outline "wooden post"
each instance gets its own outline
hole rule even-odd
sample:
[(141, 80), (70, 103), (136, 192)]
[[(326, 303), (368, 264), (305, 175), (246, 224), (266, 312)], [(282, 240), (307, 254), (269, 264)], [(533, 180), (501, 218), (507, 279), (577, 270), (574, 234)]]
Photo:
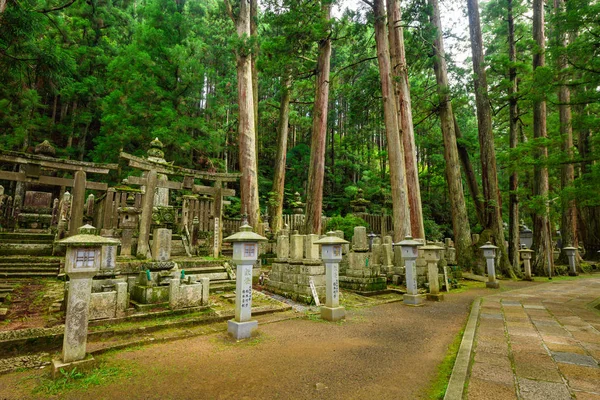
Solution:
[(69, 230), (69, 236), (76, 235), (78, 232), (79, 227), (83, 226), (83, 216), (85, 204), (86, 174), (83, 170), (77, 170), (74, 175), (74, 179), (72, 197), (71, 216)]
[(145, 193), (142, 200), (142, 212), (139, 227), (139, 233), (137, 250), (136, 254), (141, 257), (150, 258), (149, 238), (152, 221), (152, 215), (154, 199), (154, 195), (157, 184), (157, 174), (156, 170), (149, 170), (146, 177)]
[(214, 186), (214, 233), (213, 256), (218, 258), (221, 252), (222, 234), (222, 207), (223, 203), (222, 198), (222, 181), (215, 181)]

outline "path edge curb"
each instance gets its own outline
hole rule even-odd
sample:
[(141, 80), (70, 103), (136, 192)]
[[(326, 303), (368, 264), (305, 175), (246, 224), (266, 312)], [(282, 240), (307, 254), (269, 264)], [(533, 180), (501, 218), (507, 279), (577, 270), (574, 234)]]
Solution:
[(443, 400), (462, 400), (469, 367), (477, 323), (480, 311), (480, 306), (482, 299), (481, 297), (474, 300), (472, 306), (471, 310), (464, 332), (460, 347), (452, 371), (445, 395)]

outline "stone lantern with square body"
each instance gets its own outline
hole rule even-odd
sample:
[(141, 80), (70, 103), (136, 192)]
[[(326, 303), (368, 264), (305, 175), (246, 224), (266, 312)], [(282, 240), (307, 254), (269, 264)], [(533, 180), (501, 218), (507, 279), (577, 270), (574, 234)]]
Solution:
[(565, 253), (568, 259), (570, 268), (568, 274), (570, 276), (577, 276), (578, 274), (576, 267), (576, 254), (577, 250), (575, 247), (569, 246), (568, 247), (564, 247), (563, 250)]
[(529, 281), (533, 280), (532, 276), (531, 267), (531, 262), (532, 256), (534, 252), (533, 250), (529, 249), (524, 245), (522, 245), (522, 247), (519, 251), (522, 261), (523, 259), (524, 269), (524, 280), (528, 280)]
[(407, 293), (403, 295), (403, 300), (404, 304), (415, 306), (423, 304), (423, 297), (418, 294), (417, 279), (416, 260), (418, 257), (418, 247), (423, 245), (420, 241), (413, 240), (412, 236), (406, 236), (404, 240), (398, 243), (395, 243), (394, 246), (400, 246), (402, 257), (405, 263), (405, 276)]
[(488, 282), (486, 282), (486, 287), (491, 288), (499, 288), (499, 283), (496, 279), (495, 268), (495, 263), (496, 251), (499, 247), (492, 245), (489, 241), (485, 244), (479, 248), (483, 250), (483, 254), (487, 264)]
[(327, 233), (327, 235), (314, 243), (321, 246), (321, 255), (326, 267), (326, 302), (325, 306), (321, 306), (321, 315), (324, 320), (335, 321), (345, 318), (345, 309), (339, 305), (339, 263), (342, 259), (342, 245), (350, 243), (338, 237), (335, 232), (331, 231)]
[(76, 367), (80, 370), (84, 369), (86, 365), (93, 363), (93, 358), (86, 358), (86, 351), (88, 328), (88, 314), (92, 285), (92, 279), (100, 270), (103, 246), (115, 246), (119, 245), (119, 240), (100, 236), (96, 234), (96, 228), (90, 225), (84, 225), (78, 229), (78, 234), (59, 241), (58, 243), (67, 247), (65, 263), (65, 273), (69, 276), (68, 296), (62, 354), (62, 360), (53, 360), (53, 376), (58, 377), (60, 369), (72, 369)]
[(258, 325), (257, 320), (251, 321), (252, 287), (252, 269), (258, 258), (259, 246), (259, 242), (266, 241), (266, 238), (253, 232), (251, 227), (245, 222), (241, 227), (239, 232), (224, 239), (223, 242), (229, 242), (233, 244), (233, 255), (232, 259), (236, 266), (236, 287), (235, 318), (228, 321), (228, 333), (237, 340), (249, 338)]

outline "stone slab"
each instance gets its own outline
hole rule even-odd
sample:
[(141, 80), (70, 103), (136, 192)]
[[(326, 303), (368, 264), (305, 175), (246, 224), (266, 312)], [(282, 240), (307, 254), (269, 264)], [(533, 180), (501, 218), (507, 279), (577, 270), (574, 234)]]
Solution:
[(439, 302), (444, 300), (444, 295), (440, 293), (427, 293), (427, 300)]
[(572, 364), (582, 366), (592, 367), (597, 368), (599, 367), (598, 363), (592, 357), (585, 355), (575, 353), (567, 352), (561, 352), (555, 351), (551, 353), (556, 362), (563, 363)]
[(404, 294), (403, 297), (403, 303), (407, 305), (416, 306), (423, 305), (424, 299), (425, 298), (421, 295), (416, 295)]
[(58, 379), (63, 377), (63, 373), (61, 373), (61, 369), (65, 373), (69, 373), (75, 369), (79, 372), (84, 372), (92, 370), (97, 364), (96, 360), (90, 355), (87, 355), (85, 359), (82, 360), (65, 363), (61, 360), (52, 360), (52, 379)]
[(345, 318), (345, 308), (343, 307), (333, 307), (321, 306), (321, 317), (326, 320), (334, 322)]
[(258, 325), (258, 321), (254, 320), (243, 322), (238, 322), (234, 320), (228, 320), (228, 331), (229, 335), (233, 337), (234, 339), (239, 340), (245, 339), (251, 337), (253, 332), (257, 329)]
[(519, 387), (521, 396), (523, 400), (560, 400), (571, 399), (571, 396), (567, 388), (563, 383), (548, 382), (519, 378)]

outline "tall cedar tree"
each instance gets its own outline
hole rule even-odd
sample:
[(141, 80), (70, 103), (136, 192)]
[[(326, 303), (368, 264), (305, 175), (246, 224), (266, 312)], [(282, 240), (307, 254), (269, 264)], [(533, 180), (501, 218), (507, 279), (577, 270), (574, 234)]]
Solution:
[(429, 0), (430, 10), (430, 20), (435, 30), (435, 37), (433, 45), (434, 58), (433, 57), (439, 100), (439, 115), (444, 145), (444, 156), (446, 163), (445, 170), (451, 207), (452, 221), (458, 265), (466, 269), (473, 268), (473, 254), (470, 228), (463, 190), (454, 125), (454, 116), (449, 96), (449, 91), (446, 62), (442, 36), (442, 29), (438, 0)]
[[(327, 29), (323, 38), (319, 41), (319, 45), (316, 76), (316, 91), (314, 103), (310, 160), (307, 191), (304, 233), (321, 234), (322, 228), (321, 224), (325, 159), (328, 105), (330, 77), (331, 43), (331, 31)], [(323, 0), (322, 8), (324, 23), (329, 23), (331, 11), (331, 3), (327, 0)]]
[(260, 220), (256, 150), (256, 135), (254, 111), (254, 100), (252, 84), (252, 69), (251, 65), (252, 53), (252, 44), (250, 40), (251, 33), (250, 0), (239, 0), (238, 14), (235, 16), (231, 5), (227, 0), (225, 2), (229, 14), (235, 24), (240, 43), (236, 51), (238, 86), (238, 102), (239, 114), (238, 118), (239, 152), (239, 162), (241, 175), (240, 182), (241, 211), (248, 215), (248, 223), (257, 230)]
[(514, 276), (515, 272), (510, 264), (504, 241), (504, 235), (501, 211), (501, 203), (498, 183), (495, 151), (494, 146), (494, 137), (492, 128), (491, 107), (488, 94), (487, 77), (483, 52), (483, 44), (480, 21), (478, 0), (467, 0), (474, 78), (474, 85), (475, 93), (482, 172), (481, 174), (485, 208), (484, 229), (489, 229), (498, 248), (498, 257), (500, 269), (504, 274)]
[(419, 178), (413, 122), (408, 74), (401, 17), (400, 0), (386, 0), (388, 21), (388, 28), (390, 55), (399, 127), (404, 151), (407, 187), (411, 226), (411, 233), (414, 238), (425, 238)]

